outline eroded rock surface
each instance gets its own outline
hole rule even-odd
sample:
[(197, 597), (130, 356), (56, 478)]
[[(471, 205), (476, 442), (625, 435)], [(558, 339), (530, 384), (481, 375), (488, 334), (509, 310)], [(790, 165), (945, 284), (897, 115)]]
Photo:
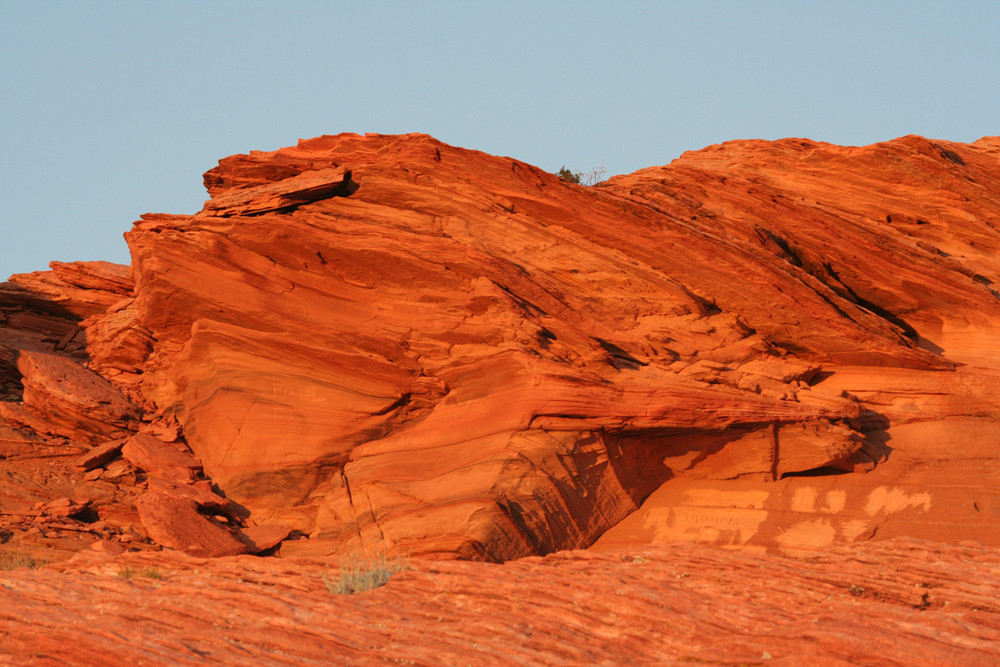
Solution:
[(566, 552), (494, 565), (476, 562), (437, 562), (413, 559), (381, 589), (350, 595), (333, 595), (323, 580), (337, 580), (337, 563), (315, 558), (268, 559), (244, 556), (206, 560), (169, 552), (131, 553), (112, 558), (90, 549), (58, 567), (0, 573), (0, 658), (28, 665), (172, 664), (361, 665), (391, 663), (421, 665), (513, 664), (518, 665), (660, 664), (847, 665), (995, 665), (1000, 637), (1000, 613), (995, 594), (1000, 582), (1000, 560), (995, 549), (904, 540), (838, 546), (806, 561), (681, 543), (614, 553)]
[[(146, 215), (126, 235), (133, 257), (131, 268), (99, 263), (53, 264), (53, 271), (16, 276), (0, 290), (0, 435), (8, 480), (0, 511), (18, 541), (70, 550), (91, 541), (174, 548), (204, 555), (278, 549), (282, 555), (326, 555), (380, 543), (419, 555), (503, 560), (558, 550), (682, 539), (793, 553), (834, 544), (898, 535), (1000, 544), (1000, 494), (995, 487), (1000, 301), (1000, 141), (960, 144), (909, 137), (857, 149), (800, 140), (732, 142), (584, 189), (519, 161), (448, 146), (426, 136), (338, 135), (303, 141), (294, 147), (227, 158), (204, 176), (211, 199), (196, 216)], [(66, 518), (44, 520), (46, 502), (69, 497), (95, 513), (71, 537)], [(169, 518), (181, 512), (202, 528), (186, 532)]]

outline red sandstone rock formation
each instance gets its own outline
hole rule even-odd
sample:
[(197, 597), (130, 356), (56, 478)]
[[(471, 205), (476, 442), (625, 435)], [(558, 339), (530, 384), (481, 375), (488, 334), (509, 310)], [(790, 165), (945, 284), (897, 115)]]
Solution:
[[(297, 147), (228, 158), (204, 176), (211, 198), (196, 216), (146, 215), (128, 234), (132, 267), (95, 263), (53, 264), (53, 271), (16, 276), (0, 288), (0, 452), (9, 482), (0, 494), (1, 525), (19, 542), (71, 551), (98, 539), (213, 556), (278, 548), (284, 556), (341, 553), (375, 542), (411, 553), (502, 560), (565, 549), (682, 539), (792, 553), (832, 544), (899, 535), (1000, 544), (996, 450), (1000, 259), (1000, 139), (965, 145), (908, 137), (860, 149), (803, 141), (733, 142), (585, 189), (523, 163), (444, 145), (426, 136), (340, 136), (301, 141)], [(64, 498), (86, 509), (83, 520), (50, 516), (47, 503)]]

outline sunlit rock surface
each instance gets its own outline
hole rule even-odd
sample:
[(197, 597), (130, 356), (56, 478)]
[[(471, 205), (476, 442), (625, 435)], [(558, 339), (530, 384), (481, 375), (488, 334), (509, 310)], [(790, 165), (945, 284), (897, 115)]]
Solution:
[[(204, 176), (210, 199), (197, 215), (145, 215), (126, 235), (134, 259), (130, 268), (100, 262), (54, 263), (52, 271), (15, 276), (0, 288), (0, 453), (8, 481), (0, 497), (0, 519), (14, 541), (68, 553), (101, 539), (145, 549), (164, 546), (200, 555), (260, 552), (320, 557), (380, 545), (420, 556), (504, 560), (559, 550), (685, 540), (798, 554), (840, 543), (896, 536), (999, 544), (996, 438), (1000, 259), (1000, 139), (960, 144), (909, 137), (858, 149), (800, 140), (730, 142), (591, 187), (573, 185), (520, 161), (447, 146), (425, 135), (339, 135), (303, 141), (294, 147), (227, 158)], [(86, 508), (85, 521), (49, 516), (46, 504), (63, 498)], [(153, 450), (188, 461), (171, 465)]]
[(59, 566), (0, 573), (0, 662), (36, 665), (172, 664), (351, 665), (620, 665), (729, 664), (772, 665), (996, 665), (1000, 615), (995, 593), (1000, 583), (1000, 558), (995, 549), (900, 540), (834, 546), (808, 561), (681, 543), (610, 553), (575, 551), (517, 560), (500, 565), (476, 562), (414, 560), (380, 589), (351, 595), (333, 595), (325, 583), (338, 581), (337, 563), (315, 558), (274, 559), (245, 556), (207, 560), (167, 551), (110, 557), (89, 549)]

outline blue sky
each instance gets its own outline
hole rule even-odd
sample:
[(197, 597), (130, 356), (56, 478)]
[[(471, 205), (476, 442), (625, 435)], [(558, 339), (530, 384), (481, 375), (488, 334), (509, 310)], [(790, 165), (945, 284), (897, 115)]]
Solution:
[(89, 1), (0, 0), (0, 148), (4, 206), (0, 214), (0, 280), (12, 273), (45, 269), (50, 260), (130, 260), (121, 236), (143, 212), (195, 213), (206, 199), (200, 175), (225, 155), (292, 145), (300, 138), (343, 132), (427, 132), (448, 143), (515, 157), (553, 172), (563, 165), (582, 172), (603, 164), (609, 175), (669, 162), (683, 152), (731, 139), (797, 136), (859, 146), (911, 133), (962, 142), (1000, 133), (1000, 2), (710, 1), (687, 2), (401, 1)]

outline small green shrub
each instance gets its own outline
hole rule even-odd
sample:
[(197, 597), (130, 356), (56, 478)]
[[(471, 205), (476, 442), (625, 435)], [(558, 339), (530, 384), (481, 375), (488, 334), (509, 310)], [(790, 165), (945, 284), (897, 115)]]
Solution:
[(574, 172), (563, 166), (556, 172), (559, 177), (568, 182), (580, 185), (582, 174), (578, 172)]
[(568, 182), (588, 186), (594, 185), (604, 180), (606, 169), (603, 164), (599, 167), (596, 167), (585, 173), (572, 171), (564, 166), (559, 169), (556, 173), (559, 177)]
[(354, 555), (345, 561), (341, 561), (338, 576), (323, 576), (323, 581), (330, 592), (336, 594), (349, 594), (368, 591), (385, 585), (393, 574), (404, 570), (409, 569), (408, 559), (400, 555), (390, 558), (384, 550), (370, 558)]

